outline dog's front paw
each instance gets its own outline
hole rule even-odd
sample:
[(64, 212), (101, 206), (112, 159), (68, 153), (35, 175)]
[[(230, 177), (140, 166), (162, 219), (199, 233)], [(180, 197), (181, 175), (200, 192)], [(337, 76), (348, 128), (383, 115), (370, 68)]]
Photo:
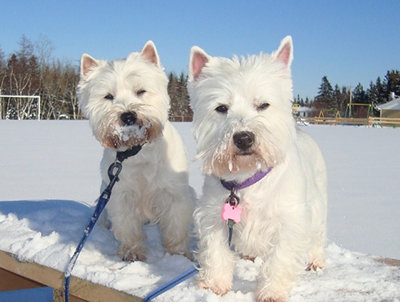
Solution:
[(215, 293), (216, 295), (220, 295), (220, 296), (224, 295), (228, 292), (230, 291), (232, 285), (231, 282), (221, 282), (221, 280), (212, 282), (207, 282), (203, 280), (204, 281), (199, 281), (198, 284), (199, 287), (204, 289), (208, 289)]
[(323, 269), (325, 265), (325, 261), (316, 259), (314, 260), (310, 263), (308, 265), (306, 269), (306, 271), (317, 271), (319, 269)]
[(146, 251), (143, 249), (134, 249), (126, 247), (121, 247), (118, 252), (118, 256), (124, 261), (132, 261), (130, 262), (137, 261), (146, 261), (147, 257), (146, 256)]
[(245, 255), (240, 258), (247, 261), (249, 261), (254, 262), (256, 258), (255, 256), (254, 256)]
[(309, 262), (307, 266), (306, 271), (316, 271), (319, 269), (323, 269), (325, 266), (325, 256), (323, 248), (316, 248), (318, 249), (314, 249), (310, 254), (309, 258)]

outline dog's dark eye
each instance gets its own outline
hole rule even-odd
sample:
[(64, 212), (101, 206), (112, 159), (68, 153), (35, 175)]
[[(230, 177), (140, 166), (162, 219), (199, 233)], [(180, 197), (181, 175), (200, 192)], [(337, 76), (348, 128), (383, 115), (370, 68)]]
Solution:
[(141, 96), (146, 93), (146, 90), (142, 89), (141, 89), (136, 92), (137, 96)]
[(257, 111), (262, 111), (266, 109), (271, 105), (267, 103), (262, 103), (262, 104), (257, 106)]
[(104, 98), (111, 101), (114, 100), (114, 96), (112, 94), (108, 93)]
[(221, 105), (217, 107), (216, 106), (215, 110), (220, 113), (226, 113), (228, 111), (228, 107), (225, 105)]

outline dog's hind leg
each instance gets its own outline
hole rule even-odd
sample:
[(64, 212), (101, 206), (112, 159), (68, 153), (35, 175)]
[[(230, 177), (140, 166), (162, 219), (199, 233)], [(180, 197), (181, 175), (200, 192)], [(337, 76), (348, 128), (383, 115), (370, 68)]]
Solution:
[(313, 240), (311, 248), (309, 252), (309, 260), (306, 270), (309, 271), (311, 270), (316, 271), (317, 269), (321, 269), (325, 267), (325, 252), (324, 250), (326, 242), (326, 227), (322, 222), (318, 229), (314, 229), (313, 232), (314, 231), (312, 235), (313, 237), (312, 241)]
[(181, 191), (180, 194), (165, 193), (160, 196), (167, 205), (164, 213), (160, 217), (159, 224), (159, 228), (162, 235), (163, 246), (168, 253), (183, 255), (190, 259), (192, 258), (188, 248), (188, 238), (191, 222), (192, 221), (193, 205)]
[(313, 270), (322, 269), (325, 265), (325, 252), (324, 250), (326, 243), (327, 207), (327, 180), (325, 164), (322, 156), (318, 149), (314, 153), (316, 156), (316, 160), (314, 166), (314, 173), (313, 184), (310, 203), (311, 207), (312, 222), (311, 229), (312, 246), (309, 252), (309, 262), (306, 270)]

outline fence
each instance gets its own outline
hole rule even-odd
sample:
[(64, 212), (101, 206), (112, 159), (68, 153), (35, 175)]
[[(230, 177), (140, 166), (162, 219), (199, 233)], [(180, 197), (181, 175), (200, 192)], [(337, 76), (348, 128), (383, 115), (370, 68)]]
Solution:
[(337, 125), (358, 125), (373, 126), (371, 127), (377, 126), (400, 127), (400, 118), (382, 118), (378, 117), (358, 118), (353, 118), (331, 117), (311, 117), (307, 118), (299, 118), (298, 121), (303, 122), (307, 122), (313, 124)]

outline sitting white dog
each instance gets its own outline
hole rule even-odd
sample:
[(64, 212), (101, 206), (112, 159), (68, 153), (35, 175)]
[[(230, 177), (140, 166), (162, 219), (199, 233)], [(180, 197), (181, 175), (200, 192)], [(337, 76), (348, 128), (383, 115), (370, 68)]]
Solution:
[(116, 159), (116, 152), (128, 150), (134, 146), (142, 146), (141, 151), (136, 155), (125, 160), (122, 164), (123, 168), (118, 181), (115, 185), (109, 202), (106, 208), (112, 231), (121, 244), (119, 254), (123, 260), (146, 260), (145, 236), (142, 229), (145, 222), (159, 223), (165, 249), (168, 253), (189, 255), (187, 239), (194, 205), (192, 191), (188, 184), (187, 156), (181, 139), (178, 133), (168, 120), (169, 98), (167, 91), (168, 80), (163, 70), (154, 44), (149, 40), (140, 53), (131, 53), (127, 59), (108, 62), (101, 60), (97, 60), (86, 54), (81, 57), (81, 74), (78, 90), (81, 110), (89, 120), (96, 138), (105, 148), (101, 163), (102, 189), (110, 183), (107, 173), (108, 168)]
[(198, 158), (203, 159), (203, 169), (206, 175), (200, 206), (195, 212), (195, 220), (199, 237), (199, 248), (197, 259), (200, 265), (199, 282), (201, 287), (210, 289), (221, 296), (231, 289), (236, 254), (246, 258), (260, 257), (263, 261), (256, 290), (256, 301), (286, 301), (300, 272), (306, 268), (315, 270), (324, 266), (324, 247), (326, 239), (326, 215), (327, 201), (325, 164), (319, 148), (309, 136), (297, 129), (292, 114), (292, 83), (290, 66), (293, 58), (292, 40), (290, 36), (283, 39), (278, 50), (269, 55), (265, 54), (232, 59), (212, 57), (198, 47), (192, 47), (189, 65), (189, 91), (194, 117), (194, 135), (197, 142)]

